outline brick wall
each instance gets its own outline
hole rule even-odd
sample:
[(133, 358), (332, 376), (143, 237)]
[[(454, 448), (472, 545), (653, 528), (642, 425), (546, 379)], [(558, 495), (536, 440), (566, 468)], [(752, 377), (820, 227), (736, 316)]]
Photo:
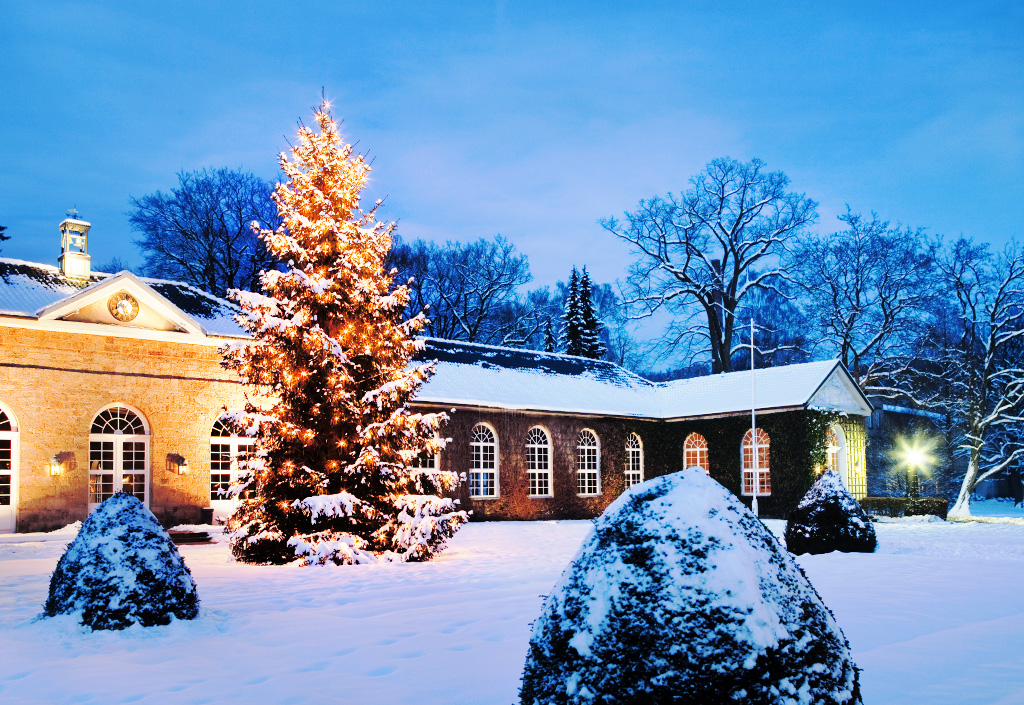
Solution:
[[(87, 516), (89, 431), (94, 416), (109, 403), (124, 403), (142, 412), (150, 427), (150, 507), (165, 526), (200, 520), (200, 508), (209, 505), (209, 431), (224, 406), (235, 409), (244, 405), (243, 387), (220, 364), (216, 347), (102, 336), (67, 334), (0, 326), (0, 401), (15, 414), (20, 430), (19, 532), (52, 529)], [(181, 455), (188, 459), (190, 473), (180, 476), (168, 466), (168, 455)], [(47, 462), (57, 454), (63, 463), (63, 474), (51, 478)]]
[[(499, 496), (494, 499), (470, 499), (468, 483), (462, 483), (459, 495), (463, 508), (473, 511), (473, 519), (529, 519), (590, 518), (598, 515), (624, 490), (625, 442), (628, 434), (634, 432), (640, 436), (645, 453), (645, 475), (649, 478), (664, 471), (655, 471), (647, 457), (648, 449), (656, 445), (658, 422), (650, 421), (550, 414), (505, 410), (459, 408), (454, 411), (423, 405), (423, 410), (448, 412), (450, 419), (442, 434), (453, 440), (441, 454), (441, 468), (461, 473), (468, 472), (470, 464), (470, 440), (472, 428), (483, 421), (497, 431)], [(527, 432), (535, 426), (541, 426), (549, 433), (551, 446), (552, 497), (530, 497), (525, 448)], [(577, 492), (577, 439), (582, 429), (590, 429), (598, 436), (600, 451), (600, 495), (580, 497)]]

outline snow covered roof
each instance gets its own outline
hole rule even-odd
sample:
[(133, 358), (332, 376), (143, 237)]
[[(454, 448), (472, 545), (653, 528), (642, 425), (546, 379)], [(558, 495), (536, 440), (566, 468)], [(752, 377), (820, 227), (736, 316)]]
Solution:
[(855, 413), (870, 413), (871, 406), (860, 390), (836, 359), (755, 370), (753, 384), (748, 370), (667, 382), (659, 384), (662, 415), (667, 418), (725, 415), (750, 410), (753, 401), (758, 410), (781, 409), (805, 407), (834, 409)]
[[(420, 358), (437, 360), (437, 371), (418, 393), (417, 401), (498, 408), (663, 419), (675, 419), (747, 413), (751, 406), (751, 379), (749, 370), (656, 384), (609, 362), (565, 355), (427, 338)], [(844, 368), (835, 360), (756, 370), (755, 400), (759, 411), (804, 408), (821, 408), (861, 415), (870, 413), (872, 407)]]
[(186, 283), (135, 276), (128, 273), (111, 274), (93, 272), (90, 281), (85, 282), (66, 277), (54, 266), (0, 257), (0, 315), (38, 318), (45, 312), (58, 307), (62, 302), (83, 297), (118, 278), (129, 278), (135, 284), (150, 292), (194, 322), (196, 329), (213, 336), (246, 337), (246, 332), (233, 320), (238, 308), (229, 301), (216, 297)]
[(648, 417), (656, 414), (656, 385), (610, 362), (558, 354), (427, 338), (421, 359), (438, 361), (435, 374), (419, 392), (417, 401), (505, 408), (622, 416)]
[[(436, 373), (420, 391), (416, 401), (444, 404), (653, 419), (675, 419), (747, 413), (751, 405), (751, 372), (744, 371), (662, 383), (653, 383), (613, 363), (574, 356), (427, 338), (420, 359), (438, 361)], [(90, 310), (103, 309), (107, 294), (122, 289), (149, 303), (168, 325), (164, 328), (201, 336), (248, 337), (234, 319), (237, 306), (183, 282), (137, 277), (129, 272), (109, 274), (94, 272), (89, 283), (67, 278), (54, 266), (0, 258), (0, 316), (14, 316), (41, 321), (84, 321), (108, 326), (98, 317), (88, 318)], [(822, 408), (869, 415), (872, 407), (843, 367), (835, 360), (756, 370), (755, 400), (760, 411), (802, 408)]]

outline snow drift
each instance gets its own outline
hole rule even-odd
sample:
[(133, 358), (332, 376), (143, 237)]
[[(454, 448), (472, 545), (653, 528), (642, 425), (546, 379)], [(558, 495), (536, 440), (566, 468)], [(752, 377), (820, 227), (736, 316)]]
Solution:
[(845, 488), (838, 473), (831, 470), (824, 473), (806, 494), (791, 514), (787, 523), (785, 534), (787, 548), (794, 554), (817, 554), (835, 551), (850, 552), (874, 552), (876, 545), (876, 536), (871, 520), (860, 505)]
[(530, 642), (520, 693), (522, 703), (755, 703), (860, 703), (858, 676), (847, 642), (832, 615), (800, 569), (763, 524), (730, 493), (697, 467), (634, 486), (605, 511), (546, 601)]
[(145, 626), (168, 624), (173, 616), (179, 619), (194, 619), (198, 613), (198, 599), (193, 579), (170, 537), (140, 500), (128, 494), (119, 493), (102, 503), (83, 524), (75, 540), (69, 544), (51, 577), (48, 598), (44, 605), (44, 616), (80, 613), (82, 624), (93, 629), (123, 629), (134, 624)]

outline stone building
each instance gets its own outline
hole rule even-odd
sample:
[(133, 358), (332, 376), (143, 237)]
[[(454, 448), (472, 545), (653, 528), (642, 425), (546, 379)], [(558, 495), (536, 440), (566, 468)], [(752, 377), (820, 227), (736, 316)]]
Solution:
[[(63, 248), (58, 267), (0, 258), (0, 531), (45, 531), (86, 517), (91, 508), (120, 489), (142, 499), (166, 526), (199, 521), (203, 507), (224, 518), (233, 507), (220, 493), (234, 478), (236, 457), (247, 452), (247, 440), (231, 436), (218, 421), (223, 410), (243, 407), (247, 390), (219, 365), (219, 346), (244, 336), (230, 303), (183, 283), (91, 271), (87, 248), (89, 223), (70, 217), (60, 224)], [(450, 413), (445, 433), (452, 441), (438, 457), (422, 459), (464, 473), (460, 497), (477, 519), (587, 517), (598, 515), (628, 484), (697, 464), (749, 503), (755, 496), (764, 515), (785, 516), (825, 464), (837, 468), (856, 497), (866, 494), (864, 420), (872, 408), (843, 367), (833, 360), (757, 371), (752, 381), (749, 371), (655, 384), (610, 363), (560, 355), (428, 339), (423, 357), (438, 360), (436, 374), (416, 398), (416, 406)], [(751, 429), (751, 401), (757, 407), (756, 432)]]

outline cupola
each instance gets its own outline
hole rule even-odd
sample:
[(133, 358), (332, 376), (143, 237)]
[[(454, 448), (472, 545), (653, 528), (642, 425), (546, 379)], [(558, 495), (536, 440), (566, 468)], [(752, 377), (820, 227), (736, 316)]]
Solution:
[(87, 252), (87, 242), (90, 223), (80, 219), (76, 209), (72, 209), (67, 212), (67, 216), (60, 224), (59, 228), (61, 233), (62, 251), (59, 260), (59, 268), (62, 274), (70, 278), (88, 280), (91, 274), (90, 257)]

